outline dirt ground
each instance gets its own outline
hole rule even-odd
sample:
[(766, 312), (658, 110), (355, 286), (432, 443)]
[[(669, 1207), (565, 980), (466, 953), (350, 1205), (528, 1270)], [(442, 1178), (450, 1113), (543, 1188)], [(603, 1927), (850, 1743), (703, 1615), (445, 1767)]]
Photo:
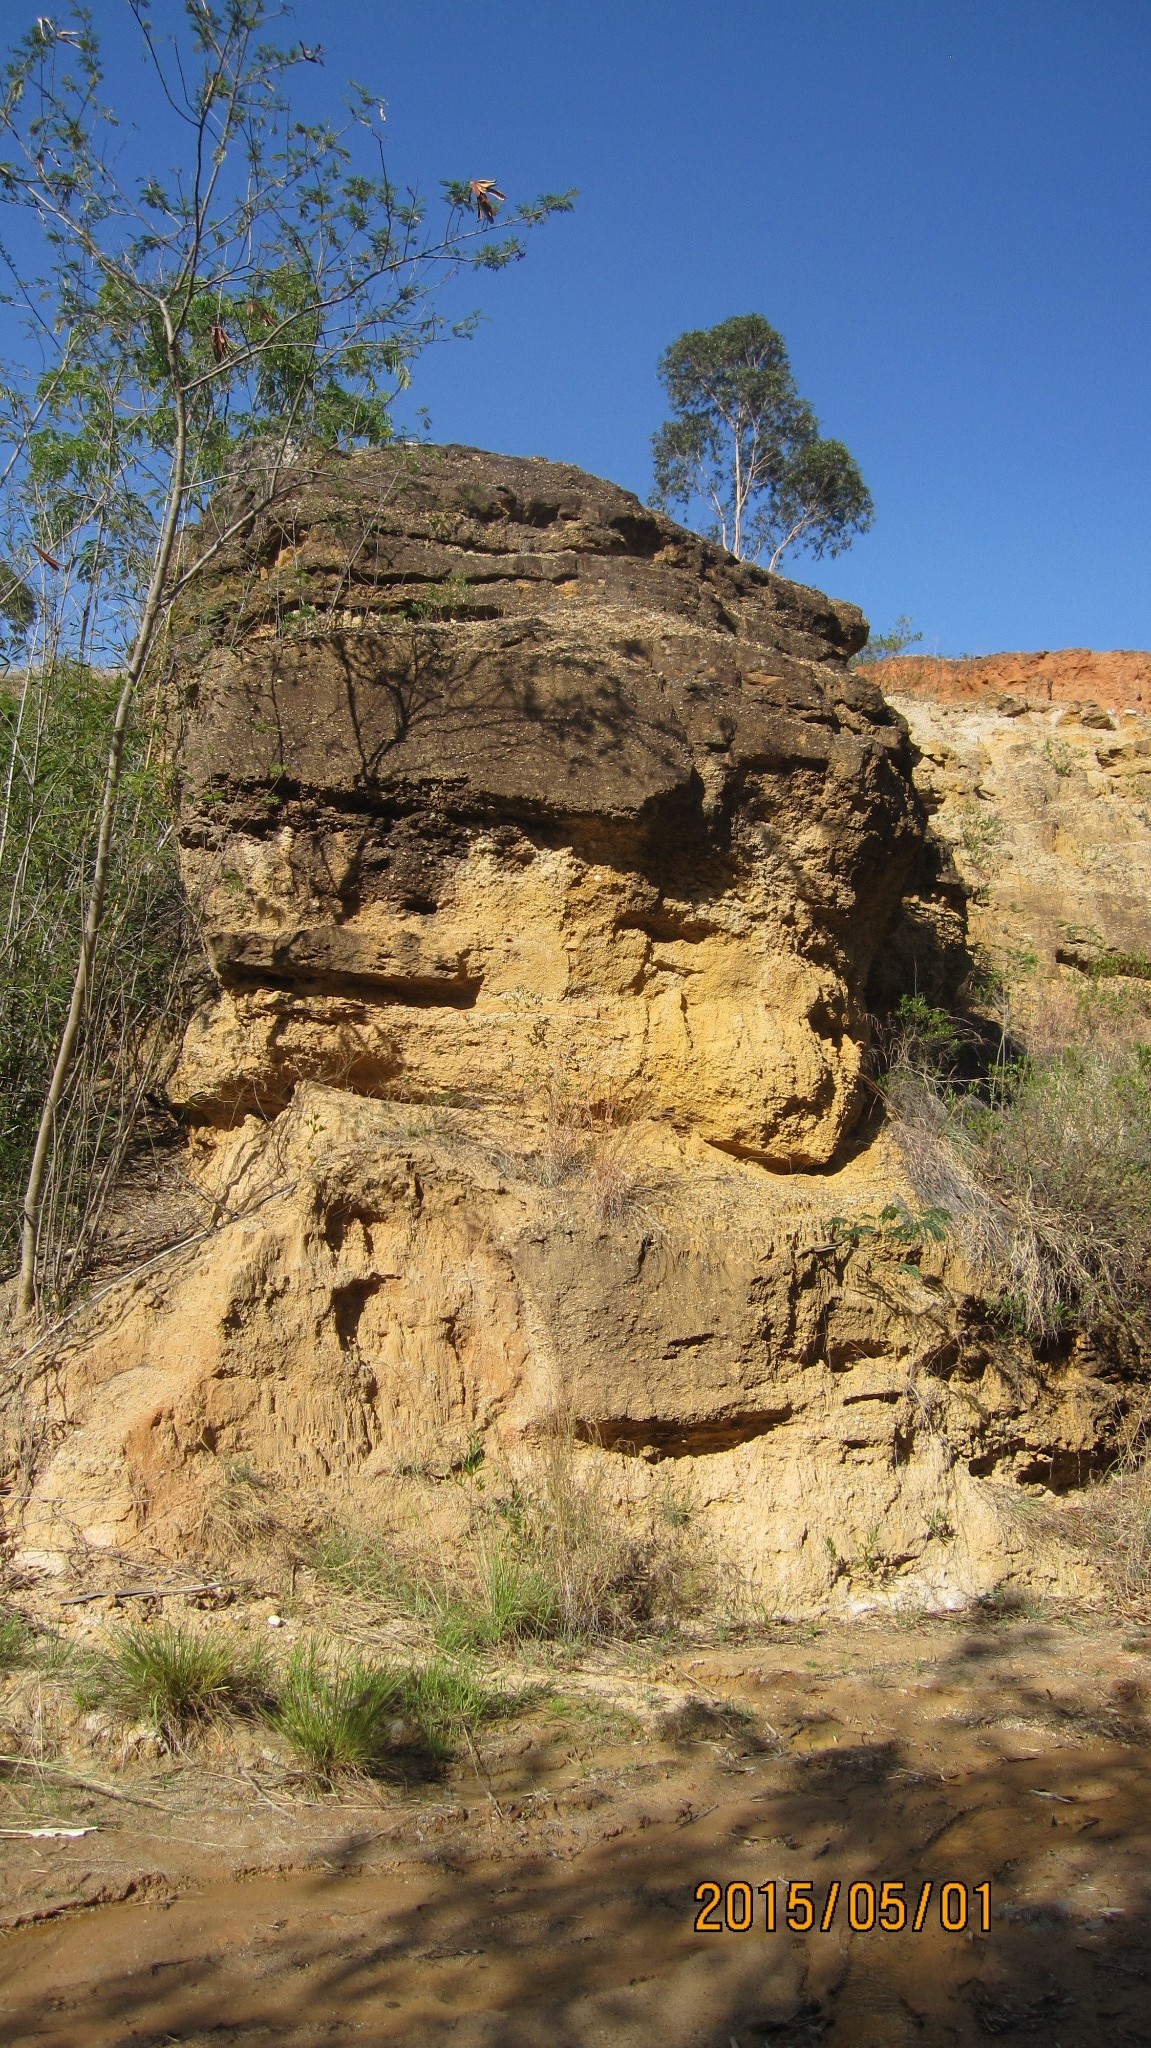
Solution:
[[(78, 1839), (4, 1835), (0, 1956), (0, 2043), (105, 2048), (110, 2044), (458, 2044), (458, 2048), (759, 2048), (866, 2048), (1042, 2040), (1055, 2048), (1150, 2042), (1151, 1637), (1091, 1618), (994, 1616), (772, 1631), (753, 1641), (601, 1654), (550, 1673), (550, 1689), (436, 1780), (350, 1789), (321, 1798), (262, 1753), (140, 1758), (101, 1778), (120, 1798), (6, 1774), (4, 1826), (89, 1826)], [(697, 1886), (718, 1886), (720, 1932), (696, 1932)], [(883, 1918), (899, 1921), (899, 1894), (878, 1888), (903, 1883), (907, 1927), (868, 1928), (870, 1883)], [(815, 1927), (805, 1933), (801, 1890), (811, 1880)], [(775, 1881), (776, 1932), (765, 1930), (768, 1882)]]

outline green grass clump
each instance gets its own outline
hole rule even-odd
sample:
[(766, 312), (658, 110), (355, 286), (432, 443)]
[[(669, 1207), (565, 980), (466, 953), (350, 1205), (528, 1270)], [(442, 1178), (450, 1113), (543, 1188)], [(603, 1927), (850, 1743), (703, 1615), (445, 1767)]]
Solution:
[(378, 1770), (404, 1731), (399, 1712), (400, 1679), (398, 1673), (356, 1657), (341, 1657), (328, 1667), (313, 1644), (295, 1648), (269, 1714), (274, 1726), (282, 1733), (311, 1772), (324, 1783), (341, 1772)]
[(503, 1545), (482, 1550), (477, 1564), (476, 1585), (467, 1595), (427, 1596), (427, 1612), (438, 1647), (450, 1655), (555, 1634), (560, 1624), (560, 1591), (552, 1575), (542, 1565), (519, 1556), (513, 1548)]
[(28, 1661), (32, 1653), (33, 1635), (23, 1617), (13, 1610), (0, 1611), (0, 1674), (19, 1668)]
[(314, 1643), (296, 1647), (268, 1712), (272, 1722), (314, 1776), (324, 1784), (345, 1773), (377, 1774), (407, 1754), (438, 1761), (450, 1754), (453, 1742), (493, 1715), (506, 1710), (508, 1701), (489, 1691), (464, 1670), (438, 1661), (408, 1670), (341, 1653), (326, 1661)]
[(481, 1723), (512, 1711), (514, 1703), (507, 1695), (490, 1690), (458, 1664), (435, 1660), (404, 1674), (403, 1696), (406, 1710), (422, 1734), (424, 1746), (433, 1754), (447, 1754), (461, 1737), (468, 1738)]
[(172, 1736), (251, 1704), (261, 1690), (262, 1674), (258, 1666), (238, 1659), (233, 1643), (223, 1631), (215, 1629), (194, 1633), (172, 1622), (141, 1623), (123, 1630), (111, 1643), (102, 1661), (98, 1681), (85, 1687), (85, 1704), (96, 1691), (100, 1701), (125, 1717), (148, 1722), (159, 1733)]

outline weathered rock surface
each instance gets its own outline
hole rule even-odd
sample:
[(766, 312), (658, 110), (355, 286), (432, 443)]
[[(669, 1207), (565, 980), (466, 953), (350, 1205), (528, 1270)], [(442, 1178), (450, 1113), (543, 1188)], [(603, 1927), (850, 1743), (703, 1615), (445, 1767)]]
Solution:
[(919, 757), (915, 779), (931, 818), (931, 829), (964, 882), (970, 943), (1011, 980), (1025, 1011), (1058, 990), (1070, 997), (1085, 979), (1123, 982), (1133, 997), (1145, 986), (1151, 1004), (1151, 714), (1089, 706), (1001, 706), (993, 699), (944, 704), (910, 696), (894, 700), (908, 722)]
[(734, 562), (610, 485), (557, 465), (451, 450), (345, 459), (222, 558), (204, 599), (213, 644), (198, 666), (184, 755), (184, 842), (223, 996), (190, 1037), (175, 1090), (194, 1117), (228, 1120), (247, 1109), (283, 1106), (300, 1077), (336, 1080), (367, 1093), (510, 1101), (577, 1067), (619, 1105), (665, 1115), (722, 1147), (780, 1167), (826, 1165), (857, 1114), (866, 980), (921, 844), (906, 731), (871, 684), (845, 668), (865, 629), (854, 609)]
[(829, 1212), (874, 1215), (900, 1186), (899, 1162), (882, 1143), (824, 1180), (774, 1175), (653, 1124), (590, 1137), (583, 1152), (557, 1146), (554, 1129), (468, 1111), (374, 1101), (308, 1082), (271, 1127), (254, 1120), (209, 1140), (199, 1170), (227, 1212), (209, 1241), (104, 1308), (59, 1377), (68, 1421), (22, 1518), (23, 1559), (41, 1563), (81, 1542), (130, 1550), (144, 1540), (178, 1555), (192, 1545), (222, 1475), (237, 1464), (274, 1478), (278, 1494), (322, 1490), (385, 1523), (407, 1473), (449, 1480), (476, 1444), (514, 1457), (558, 1419), (571, 1423), (624, 1513), (670, 1499), (730, 1575), (770, 1607), (801, 1613), (835, 1598), (951, 1605), (1013, 1580), (1058, 1591), (1077, 1583), (1067, 1559), (1020, 1529), (1005, 1480), (1072, 1486), (1091, 1472), (1124, 1389), (1089, 1351), (1022, 1366), (990, 1328), (957, 1311), (938, 1246), (909, 1271), (899, 1252), (874, 1253), (828, 1235)]
[[(1055, 861), (1035, 879), (1026, 926), (1054, 931), (1069, 906), (1056, 877), (1073, 784), (1078, 833), (1121, 798), (1090, 779), (1142, 774), (1123, 727), (1076, 726), (1045, 766), (1044, 723), (905, 704), (919, 742), (919, 796), (907, 724), (846, 661), (866, 630), (855, 610), (733, 561), (607, 484), (555, 465), (449, 450), (339, 461), (217, 558), (185, 663), (182, 838), (219, 985), (188, 1033), (173, 1090), (191, 1130), (186, 1166), (213, 1206), (210, 1234), (103, 1304), (58, 1361), (49, 1408), (53, 1439), (22, 1517), (24, 1555), (49, 1559), (72, 1544), (188, 1546), (230, 1460), (381, 1513), (415, 1470), (434, 1488), (480, 1444), (513, 1458), (565, 1420), (624, 1506), (659, 1500), (673, 1474), (676, 1507), (764, 1606), (798, 1612), (837, 1598), (955, 1603), (1012, 1580), (1059, 1590), (1079, 1582), (1064, 1553), (1019, 1530), (1018, 1483), (1067, 1490), (1104, 1461), (1131, 1390), (1081, 1341), (1038, 1361), (991, 1326), (947, 1243), (908, 1252), (871, 1230), (884, 1206), (910, 1197), (896, 1148), (861, 1119), (869, 989), (918, 985), (919, 964), (964, 956), (964, 806), (1003, 817), (997, 831)], [(1133, 840), (1125, 825), (1109, 932), (1134, 934), (1137, 908), (1120, 891)]]

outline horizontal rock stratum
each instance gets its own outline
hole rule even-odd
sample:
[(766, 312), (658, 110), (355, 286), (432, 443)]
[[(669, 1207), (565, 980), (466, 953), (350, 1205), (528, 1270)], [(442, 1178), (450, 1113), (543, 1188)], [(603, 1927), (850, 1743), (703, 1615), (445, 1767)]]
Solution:
[(285, 1103), (300, 1078), (335, 1080), (365, 1093), (503, 1100), (545, 1090), (558, 1071), (578, 1070), (619, 1105), (665, 1115), (723, 1148), (785, 1168), (831, 1161), (857, 1110), (866, 980), (922, 841), (906, 730), (871, 683), (846, 669), (866, 630), (856, 609), (741, 564), (646, 509), (629, 493), (561, 465), (449, 448), (339, 458), (220, 557), (200, 600), (207, 623), (183, 750), (183, 840), (223, 996), (190, 1037), (175, 1089), (193, 1116), (219, 1120)]
[(1151, 711), (1151, 652), (1139, 650), (1062, 649), (959, 657), (903, 656), (870, 665), (871, 676), (890, 697), (920, 696), (934, 702), (992, 706), (999, 697), (1014, 697), (1026, 705), (1096, 705), (1116, 710)]

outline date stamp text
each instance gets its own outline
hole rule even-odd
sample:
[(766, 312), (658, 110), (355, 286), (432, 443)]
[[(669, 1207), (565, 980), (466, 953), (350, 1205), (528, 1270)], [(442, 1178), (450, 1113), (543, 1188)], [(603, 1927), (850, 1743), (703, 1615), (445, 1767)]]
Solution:
[(991, 1927), (991, 1884), (927, 1879), (920, 1881), (769, 1880), (756, 1886), (742, 1880), (726, 1883), (711, 1878), (700, 1880), (695, 1889), (695, 1932), (705, 1934), (764, 1932), (829, 1933), (835, 1925), (845, 1926), (852, 1932), (918, 1933), (938, 1929), (947, 1934), (988, 1933)]

